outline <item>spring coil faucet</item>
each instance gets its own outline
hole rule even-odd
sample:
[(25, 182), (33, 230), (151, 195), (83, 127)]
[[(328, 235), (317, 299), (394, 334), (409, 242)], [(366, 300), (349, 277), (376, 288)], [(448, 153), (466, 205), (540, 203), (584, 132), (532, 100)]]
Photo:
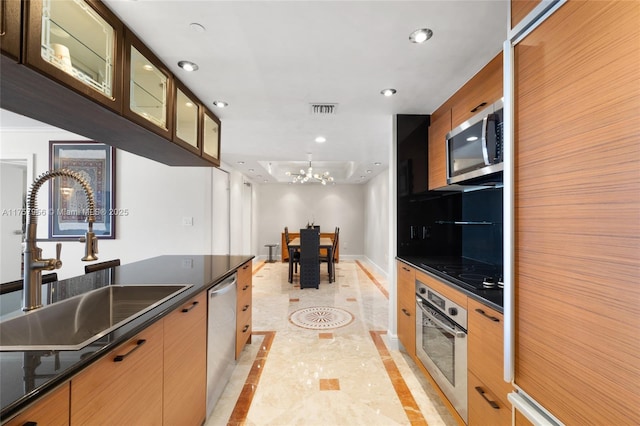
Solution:
[(24, 262), (25, 268), (23, 284), (23, 300), (22, 311), (28, 311), (40, 308), (42, 304), (41, 286), (42, 282), (42, 271), (58, 269), (63, 265), (60, 259), (62, 243), (56, 244), (56, 259), (42, 259), (42, 250), (37, 245), (37, 220), (38, 216), (37, 205), (37, 192), (45, 182), (56, 177), (69, 177), (77, 181), (82, 187), (86, 195), (88, 207), (88, 228), (84, 238), (79, 239), (85, 243), (85, 256), (80, 260), (87, 261), (97, 260), (97, 238), (93, 231), (93, 224), (95, 220), (95, 202), (93, 193), (87, 181), (78, 173), (68, 169), (57, 169), (48, 171), (39, 176), (34, 182), (27, 197), (27, 232), (24, 250)]

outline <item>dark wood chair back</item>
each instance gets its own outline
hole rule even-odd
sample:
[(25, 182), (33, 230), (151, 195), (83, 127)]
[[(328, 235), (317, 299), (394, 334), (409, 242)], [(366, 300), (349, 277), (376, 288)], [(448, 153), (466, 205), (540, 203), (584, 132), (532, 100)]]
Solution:
[(106, 261), (92, 264), (88, 265), (85, 266), (85, 273), (89, 273), (94, 272), (113, 267), (120, 266), (120, 259), (114, 259), (112, 260)]

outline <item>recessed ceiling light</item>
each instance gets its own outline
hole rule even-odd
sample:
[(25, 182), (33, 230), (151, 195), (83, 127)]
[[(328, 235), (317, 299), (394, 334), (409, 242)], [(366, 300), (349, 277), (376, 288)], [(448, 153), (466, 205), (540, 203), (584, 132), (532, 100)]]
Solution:
[(366, 173), (372, 173), (372, 170), (366, 170)]
[(388, 97), (392, 96), (397, 93), (396, 89), (390, 88), (386, 88), (388, 89), (383, 89), (380, 93), (385, 96)]
[(315, 138), (315, 142), (319, 143), (323, 143), (326, 142), (326, 138), (322, 136), (319, 136)]
[(254, 172), (254, 170), (255, 169), (251, 168), (247, 171), (252, 172)]
[(202, 25), (198, 23), (192, 23), (191, 22), (190, 27), (193, 31), (198, 33), (202, 33), (206, 31), (206, 28)]
[(189, 72), (198, 70), (198, 65), (192, 62), (188, 61), (179, 61), (178, 64), (179, 67)]
[(374, 165), (376, 166), (380, 166), (381, 164), (381, 162), (375, 162)]
[(433, 33), (430, 29), (426, 28), (422, 28), (422, 29), (415, 30), (415, 31), (411, 33), (409, 38), (411, 42), (416, 43), (422, 43), (428, 40), (432, 37)]
[(228, 103), (223, 101), (219, 101), (215, 100), (217, 101), (213, 101), (213, 105), (219, 108), (224, 108), (228, 106)]
[(239, 165), (245, 164), (245, 162), (240, 160), (241, 161), (237, 161), (237, 164), (241, 164)]

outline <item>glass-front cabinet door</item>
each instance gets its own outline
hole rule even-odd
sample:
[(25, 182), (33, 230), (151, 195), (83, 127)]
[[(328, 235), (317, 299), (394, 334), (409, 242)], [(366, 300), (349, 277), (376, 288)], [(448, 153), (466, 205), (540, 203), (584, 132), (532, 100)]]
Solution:
[(2, 53), (16, 60), (20, 60), (20, 42), (21, 20), (21, 0), (0, 0), (0, 49)]
[(173, 77), (162, 63), (140, 40), (127, 29), (125, 43), (125, 88), (124, 115), (141, 125), (171, 140), (173, 119), (172, 114)]
[(176, 81), (175, 113), (174, 142), (197, 154), (201, 154), (201, 139), (199, 133), (200, 109), (200, 105), (195, 96), (181, 84)]
[(205, 109), (203, 116), (203, 139), (202, 157), (212, 162), (218, 167), (220, 164), (220, 122), (218, 118), (209, 111)]
[(88, 0), (34, 0), (26, 2), (29, 15), (26, 31), (27, 64), (34, 67), (70, 87), (118, 112), (121, 112), (122, 84), (121, 86), (122, 43), (123, 25), (101, 2)]

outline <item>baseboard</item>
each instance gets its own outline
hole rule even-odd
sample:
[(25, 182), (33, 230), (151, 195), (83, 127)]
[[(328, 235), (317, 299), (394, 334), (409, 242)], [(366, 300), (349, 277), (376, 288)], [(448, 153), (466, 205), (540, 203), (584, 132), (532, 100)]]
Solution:
[(388, 280), (389, 279), (389, 275), (387, 271), (379, 266), (374, 262), (366, 256), (363, 256), (361, 259), (367, 263), (367, 266), (372, 268), (375, 270), (376, 274), (380, 275), (385, 278), (384, 279)]

